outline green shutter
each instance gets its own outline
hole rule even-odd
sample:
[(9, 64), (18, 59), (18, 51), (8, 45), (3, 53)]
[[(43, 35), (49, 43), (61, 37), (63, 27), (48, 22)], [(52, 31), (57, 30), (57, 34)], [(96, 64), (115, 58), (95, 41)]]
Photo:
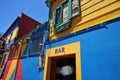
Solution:
[(71, 4), (72, 0), (68, 0), (68, 12), (69, 10), (68, 15), (68, 19), (71, 19), (72, 15), (72, 2)]
[(53, 21), (52, 22), (54, 27), (55, 27), (56, 19), (56, 9), (53, 13)]

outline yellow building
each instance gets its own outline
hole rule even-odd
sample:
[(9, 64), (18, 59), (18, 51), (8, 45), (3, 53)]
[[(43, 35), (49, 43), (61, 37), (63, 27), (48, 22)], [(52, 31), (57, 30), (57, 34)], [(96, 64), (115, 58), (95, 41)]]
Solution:
[(50, 9), (49, 19), (50, 27), (50, 38), (51, 40), (55, 39), (64, 35), (70, 34), (81, 30), (86, 29), (92, 26), (105, 22), (109, 20), (116, 19), (114, 18), (120, 17), (120, 0), (47, 0), (46, 2)]

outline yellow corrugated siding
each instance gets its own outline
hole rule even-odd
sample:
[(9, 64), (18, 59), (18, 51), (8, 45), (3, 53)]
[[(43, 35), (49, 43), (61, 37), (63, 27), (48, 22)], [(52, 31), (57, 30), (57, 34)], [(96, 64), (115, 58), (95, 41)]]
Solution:
[(14, 31), (10, 34), (9, 35), (6, 39), (6, 43), (5, 41), (6, 44), (10, 42), (8, 41), (10, 41), (17, 37), (18, 32), (19, 28), (18, 26)]
[[(71, 26), (71, 28), (65, 31), (58, 34), (54, 34), (54, 29), (52, 25), (52, 18), (51, 16), (50, 23), (50, 39), (52, 39), (50, 40), (55, 39), (64, 35), (67, 34), (73, 33), (80, 30), (96, 25), (106, 21), (111, 20), (115, 18), (120, 17), (120, 0), (81, 0), (80, 4), (81, 8), (81, 12), (80, 16), (77, 17), (72, 19)], [(54, 10), (59, 3), (63, 1), (61, 0), (57, 0), (53, 2), (52, 7), (52, 11), (54, 11)]]
[(19, 28), (18, 26), (13, 32), (11, 39), (11, 40), (17, 37), (18, 32)]
[(5, 43), (7, 44), (9, 42), (10, 36), (10, 34), (6, 39)]
[[(81, 8), (81, 10), (82, 12), (81, 13), (82, 15), (81, 16), (82, 16), (82, 21), (78, 23), (82, 23), (86, 21), (91, 20), (91, 19), (101, 16), (101, 15), (104, 15), (104, 14), (108, 13), (117, 9), (120, 8), (120, 6), (119, 6), (120, 4), (119, 4), (120, 2), (118, 0), (116, 1), (116, 0), (105, 0), (104, 2), (103, 0), (96, 0), (96, 2), (95, 3), (93, 3), (94, 5), (90, 5), (90, 7), (88, 5), (87, 8), (83, 9)], [(84, 8), (84, 6), (82, 6)], [(89, 5), (89, 4), (88, 4)], [(104, 4), (104, 5), (103, 5)]]

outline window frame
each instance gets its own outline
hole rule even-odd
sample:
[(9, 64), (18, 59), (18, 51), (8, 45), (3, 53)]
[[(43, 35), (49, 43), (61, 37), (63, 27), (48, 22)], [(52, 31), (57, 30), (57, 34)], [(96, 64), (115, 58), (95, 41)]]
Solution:
[[(28, 56), (31, 56), (38, 55), (43, 52), (42, 48), (40, 51), (34, 52), (31, 53), (30, 51), (32, 43), (35, 38), (38, 38), (43, 37), (38, 41), (42, 40), (42, 43), (44, 43), (44, 39), (43, 41), (44, 37), (44, 32), (39, 34), (38, 34), (32, 37), (29, 43), (29, 52)], [(44, 45), (41, 46), (44, 47)], [(39, 45), (38, 46), (39, 48)]]
[[(80, 0), (78, 0), (78, 9), (79, 11), (77, 12), (79, 13), (73, 16), (72, 15), (72, 0), (66, 0), (64, 1), (58, 5), (58, 6), (53, 12), (53, 19), (52, 17), (53, 21), (53, 25), (55, 29), (55, 31), (53, 32), (57, 33), (61, 32), (69, 28), (70, 26), (71, 25), (67, 25), (67, 27), (61, 29), (62, 28), (59, 27), (66, 25), (66, 24), (71, 22), (71, 19), (80, 15)], [(66, 21), (65, 19), (64, 23), (62, 19), (63, 19), (63, 6), (67, 1), (68, 5), (68, 17)], [(56, 16), (57, 14), (56, 13), (59, 8), (62, 8), (61, 11), (60, 15), (61, 13), (60, 17), (61, 15), (61, 23), (57, 24), (56, 23)], [(58, 30), (59, 28), (60, 28), (60, 30)]]
[(22, 46), (26, 46), (21, 48), (21, 53), (20, 58), (22, 58), (27, 57), (28, 53), (28, 49), (29, 43), (28, 45), (29, 41), (27, 41), (26, 37), (25, 39), (22, 43)]
[(0, 63), (0, 69), (1, 71), (4, 67), (8, 58), (8, 54), (6, 53), (4, 53), (2, 59)]
[(60, 22), (59, 20), (60, 23), (57, 23), (57, 17), (56, 19), (57, 11), (60, 7), (61, 8), (60, 11), (60, 17), (63, 17), (62, 16), (62, 12), (61, 14), (62, 10), (62, 7), (60, 6), (56, 8), (55, 19), (55, 26), (59, 26), (62, 22), (62, 18), (60, 18)]

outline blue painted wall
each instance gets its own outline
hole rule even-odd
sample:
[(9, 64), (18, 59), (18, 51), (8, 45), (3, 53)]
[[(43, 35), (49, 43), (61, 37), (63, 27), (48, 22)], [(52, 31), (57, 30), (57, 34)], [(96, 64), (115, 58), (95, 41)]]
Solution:
[[(40, 51), (36, 56), (36, 54), (30, 55), (29, 51), (30, 51), (29, 45), (30, 46), (30, 41), (29, 43), (28, 46), (29, 44), (28, 49), (27, 47), (28, 51), (26, 51), (26, 55), (25, 53), (24, 57), (22, 57), (22, 80), (43, 80), (43, 78), (44, 68), (39, 68), (38, 63), (39, 63), (38, 59), (39, 55), (45, 53), (44, 51)], [(34, 31), (30, 40), (31, 41), (34, 37), (42, 34), (43, 33), (44, 33), (43, 40), (43, 44), (46, 42), (48, 33), (47, 30), (48, 32), (48, 27), (46, 22), (44, 25), (42, 25)], [(47, 46), (44, 46), (44, 50), (45, 48)]]
[(69, 43), (80, 41), (81, 45), (81, 57), (82, 75), (82, 80), (120, 80), (120, 26), (120, 18), (117, 18), (117, 19), (110, 21), (106, 22), (103, 24), (97, 25), (89, 29), (84, 30), (67, 36), (65, 37), (63, 37), (53, 41), (51, 41), (47, 44), (47, 48), (51, 48), (67, 44), (71, 44)]
[(39, 69), (38, 64), (38, 57), (30, 57), (22, 59), (22, 80), (43, 80), (43, 69)]

